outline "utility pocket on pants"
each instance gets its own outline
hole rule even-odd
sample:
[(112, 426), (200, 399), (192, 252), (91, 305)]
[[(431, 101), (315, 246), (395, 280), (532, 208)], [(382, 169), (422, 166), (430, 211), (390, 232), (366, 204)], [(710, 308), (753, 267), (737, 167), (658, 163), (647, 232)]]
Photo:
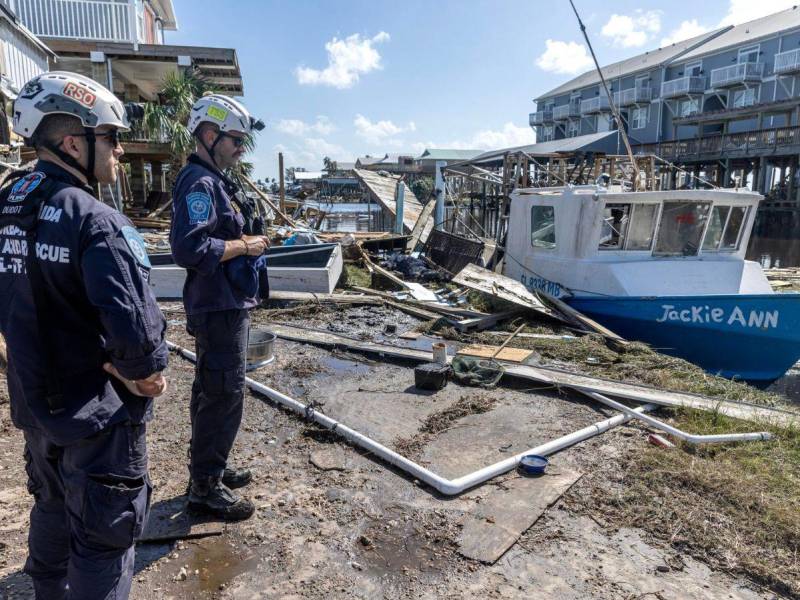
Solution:
[(200, 379), (204, 393), (211, 395), (237, 393), (243, 390), (244, 382), (244, 355), (236, 353), (210, 353), (206, 356), (200, 372)]
[(122, 549), (130, 547), (143, 531), (149, 507), (152, 488), (148, 477), (130, 477), (109, 474), (105, 475), (89, 475), (85, 495), (82, 518), (84, 530), (88, 541), (95, 545)]

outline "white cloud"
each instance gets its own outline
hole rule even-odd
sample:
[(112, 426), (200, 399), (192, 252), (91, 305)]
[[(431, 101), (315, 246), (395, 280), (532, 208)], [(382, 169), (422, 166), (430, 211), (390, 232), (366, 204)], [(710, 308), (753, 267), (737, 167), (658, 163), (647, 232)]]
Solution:
[(275, 125), (275, 129), (283, 133), (294, 136), (303, 136), (312, 133), (320, 135), (328, 135), (336, 129), (332, 122), (324, 114), (316, 117), (315, 123), (307, 123), (301, 120), (295, 119), (285, 119), (281, 120)]
[(481, 130), (475, 133), (467, 142), (462, 145), (456, 146), (467, 149), (496, 149), (531, 144), (535, 142), (535, 135), (532, 129), (528, 126), (519, 126), (515, 125), (511, 122), (506, 122), (500, 130)]
[(351, 35), (344, 39), (339, 39), (335, 37), (324, 45), (328, 55), (328, 66), (320, 70), (298, 65), (295, 73), (298, 82), (303, 85), (326, 85), (341, 89), (350, 88), (358, 82), (361, 74), (365, 74), (382, 68), (380, 54), (372, 45), (388, 41), (390, 37), (388, 33), (382, 31), (373, 37), (364, 39), (358, 34)]
[(397, 147), (401, 142), (391, 139), (403, 133), (416, 131), (416, 126), (413, 121), (409, 122), (405, 127), (396, 124), (389, 120), (381, 120), (373, 122), (361, 114), (357, 114), (354, 120), (354, 125), (356, 129), (356, 134), (369, 143), (374, 145), (385, 144)]
[(720, 23), (721, 26), (738, 24), (755, 19), (790, 8), (797, 4), (797, 0), (730, 0), (728, 12)]
[(329, 142), (325, 139), (312, 137), (303, 139), (287, 145), (281, 144), (274, 146), (274, 151), (283, 153), (285, 167), (303, 167), (309, 170), (321, 170), (323, 166), (323, 160), (326, 156), (334, 160), (347, 162), (355, 160), (354, 154), (340, 145)]
[(584, 45), (573, 42), (565, 42), (548, 39), (546, 42), (546, 50), (536, 61), (536, 65), (543, 70), (558, 74), (576, 75), (588, 69), (594, 64)]
[(614, 45), (627, 48), (643, 46), (649, 40), (651, 36), (658, 33), (661, 29), (661, 11), (654, 10), (650, 11), (637, 10), (633, 16), (612, 14), (608, 21), (601, 30), (602, 35), (611, 39)]
[(666, 37), (662, 38), (660, 45), (661, 47), (665, 47), (677, 42), (683, 41), (709, 31), (709, 28), (702, 25), (695, 19), (684, 21), (675, 29), (670, 32)]

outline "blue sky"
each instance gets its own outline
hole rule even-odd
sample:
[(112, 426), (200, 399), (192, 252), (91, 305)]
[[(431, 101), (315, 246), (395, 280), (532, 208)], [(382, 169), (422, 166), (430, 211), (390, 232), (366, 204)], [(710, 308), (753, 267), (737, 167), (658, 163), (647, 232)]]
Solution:
[[(497, 148), (534, 141), (527, 116), (535, 108), (531, 99), (590, 67), (589, 59), (567, 0), (407, 0), (403, 2), (344, 0), (323, 2), (307, 0), (173, 0), (180, 30), (166, 33), (166, 43), (236, 48), (244, 80), (246, 106), (269, 125), (258, 137), (258, 148), (250, 158), (255, 163), (257, 177), (277, 176), (277, 151), (284, 151), (287, 165), (321, 170), (323, 156), (345, 161), (364, 154), (403, 153), (418, 155), (424, 147)], [(790, 7), (795, 0), (716, 0), (628, 1), (575, 0), (602, 65), (661, 45), (669, 39), (683, 39), (725, 23), (737, 23)]]

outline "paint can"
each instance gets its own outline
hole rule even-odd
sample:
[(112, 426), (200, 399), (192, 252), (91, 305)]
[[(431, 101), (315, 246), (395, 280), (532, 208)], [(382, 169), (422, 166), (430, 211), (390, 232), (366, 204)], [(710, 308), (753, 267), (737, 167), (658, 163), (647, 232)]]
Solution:
[(445, 343), (439, 342), (434, 342), (432, 345), (432, 351), (433, 361), (440, 364), (445, 365), (447, 364), (447, 348)]

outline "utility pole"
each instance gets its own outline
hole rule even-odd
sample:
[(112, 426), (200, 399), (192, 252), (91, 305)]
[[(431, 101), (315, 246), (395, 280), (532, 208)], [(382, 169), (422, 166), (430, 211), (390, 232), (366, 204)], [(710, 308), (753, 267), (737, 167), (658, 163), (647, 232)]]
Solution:
[(435, 189), (436, 193), (434, 219), (435, 228), (439, 230), (444, 230), (445, 210), (445, 182), (443, 174), (443, 170), (447, 163), (444, 161), (436, 161), (435, 166)]
[(278, 154), (279, 166), (279, 206), (281, 211), (285, 214), (286, 210), (285, 203), (285, 192), (284, 169), (284, 161), (282, 152)]

